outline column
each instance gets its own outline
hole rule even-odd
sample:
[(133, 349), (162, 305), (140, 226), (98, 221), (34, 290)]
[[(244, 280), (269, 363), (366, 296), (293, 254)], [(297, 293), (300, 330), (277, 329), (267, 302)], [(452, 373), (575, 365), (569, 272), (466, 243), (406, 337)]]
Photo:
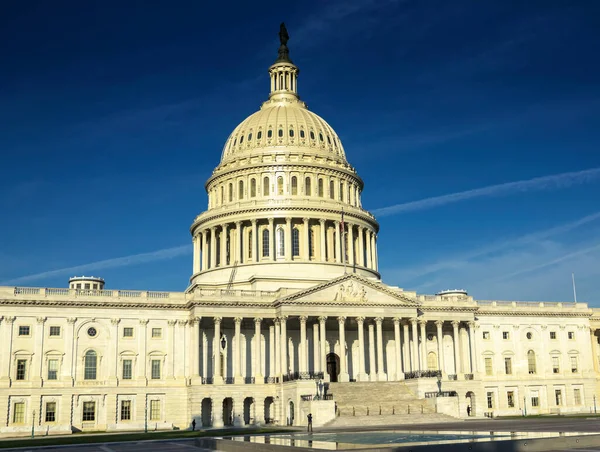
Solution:
[(200, 375), (199, 372), (199, 354), (200, 346), (199, 348), (200, 325), (201, 317), (192, 317), (189, 321), (191, 338), (190, 342), (191, 356), (191, 364), (192, 368), (190, 373), (190, 377), (194, 379), (198, 380)]
[(409, 344), (410, 344), (409, 330), (409, 326), (408, 322), (403, 322), (403, 342), (402, 346), (403, 354), (403, 365), (404, 373), (411, 371), (415, 371), (413, 367), (411, 367), (410, 354)]
[(370, 381), (377, 381), (377, 373), (375, 361), (375, 334), (374, 330), (375, 326), (372, 322), (368, 323), (369, 347), (369, 363), (370, 367), (369, 377)]
[(175, 369), (175, 375), (177, 379), (185, 379), (186, 372), (185, 369), (186, 356), (185, 355), (185, 329), (188, 321), (181, 319), (177, 321), (178, 329), (177, 327), (176, 337), (177, 347), (175, 348), (175, 352), (174, 357), (176, 365)]
[(222, 227), (221, 240), (221, 246), (220, 253), (221, 251), (220, 263), (220, 267), (225, 267), (227, 264), (227, 243), (228, 229), (228, 225), (223, 223)]
[(269, 364), (268, 377), (272, 378), (276, 376), (275, 365), (275, 326), (270, 324), (269, 329)]
[(200, 234), (196, 234), (193, 238), (193, 273), (195, 274), (199, 272), (200, 270), (200, 238), (201, 240)]
[(394, 327), (395, 349), (395, 355), (394, 359), (396, 371), (396, 380), (403, 380), (404, 376), (402, 370), (401, 352), (400, 333), (400, 317), (393, 317)]
[(291, 220), (290, 216), (285, 218), (286, 223), (285, 232), (285, 248), (284, 253), (286, 261), (290, 261), (291, 260), (292, 252), (292, 235)]
[(138, 380), (146, 381), (147, 356), (146, 343), (147, 333), (147, 329), (148, 319), (139, 319), (139, 326), (140, 324), (138, 335), (138, 349), (139, 357), (137, 361), (137, 376)]
[(349, 377), (347, 369), (346, 356), (345, 328), (345, 323), (346, 317), (342, 316), (338, 316), (339, 329), (340, 357), (340, 382), (349, 382)]
[(211, 228), (211, 262), (210, 267), (215, 269), (217, 260), (216, 251), (216, 227), (214, 226), (212, 227)]
[[(174, 372), (175, 358), (175, 351), (177, 346), (175, 339), (175, 328), (176, 320), (168, 320), (167, 323), (168, 327), (167, 332), (167, 342), (168, 340), (167, 349), (167, 358), (168, 362), (166, 371), (168, 379), (173, 379), (175, 374)], [(204, 372), (206, 369), (204, 366)]]
[(310, 233), (309, 224), (309, 219), (307, 218), (303, 218), (303, 227), (304, 237), (303, 244), (304, 246), (302, 247), (303, 251), (303, 256), (304, 260), (309, 261), (310, 259), (310, 241), (309, 237)]
[(366, 253), (366, 259), (365, 266), (370, 269), (372, 268), (371, 249), (371, 243), (370, 236), (371, 232), (368, 228), (365, 231), (366, 239), (365, 237), (367, 250)]
[(111, 321), (112, 329), (111, 333), (115, 339), (109, 343), (113, 349), (111, 355), (113, 356), (109, 356), (109, 380), (113, 380), (109, 384), (115, 384), (118, 377), (118, 352), (119, 346), (118, 342), (119, 338), (118, 330), (120, 319), (118, 318), (112, 318)]
[(410, 321), (412, 328), (412, 352), (413, 356), (412, 357), (412, 367), (413, 371), (418, 371), (420, 370), (418, 346), (418, 340), (417, 319), (413, 317)]
[(455, 374), (459, 374), (461, 372), (460, 357), (459, 338), (458, 329), (460, 322), (456, 320), (452, 321), (453, 333), (454, 346), (455, 368)]
[[(319, 325), (316, 321), (313, 325), (313, 372), (317, 373), (322, 371), (320, 367), (320, 363), (319, 350), (320, 352), (319, 343)], [(310, 371), (310, 365), (309, 368)]]
[(275, 241), (274, 232), (274, 218), (269, 218), (268, 220), (269, 224), (268, 228), (269, 232), (269, 260), (274, 260), (275, 253), (274, 252)]
[(210, 238), (209, 229), (205, 229), (203, 235), (202, 258), (203, 262), (202, 266), (202, 270), (206, 270), (210, 268), (209, 255), (210, 242)]
[(420, 320), (419, 323), (420, 327), (421, 351), (421, 361), (420, 359), (421, 366), (421, 370), (427, 370), (427, 349), (426, 326), (427, 320)]
[(235, 336), (234, 341), (235, 341), (234, 364), (235, 373), (234, 380), (234, 384), (242, 384), (244, 383), (242, 375), (241, 350), (241, 326), (242, 318), (237, 316), (234, 320), (234, 326)]
[(358, 381), (368, 381), (368, 377), (365, 371), (365, 361), (364, 327), (364, 322), (365, 318), (361, 316), (356, 318), (358, 329), (359, 351), (359, 362)]
[(599, 371), (599, 367), (598, 346), (598, 342), (597, 338), (595, 334), (595, 329), (591, 327), (589, 328), (590, 334), (591, 344), (591, 348), (593, 364), (593, 369), (597, 372)]
[(335, 238), (335, 250), (336, 255), (335, 262), (340, 263), (342, 262), (342, 258), (341, 253), (342, 253), (341, 246), (340, 222), (338, 221), (334, 221), (335, 227), (335, 232), (334, 230)]
[(372, 247), (373, 255), (373, 269), (378, 272), (378, 261), (377, 242), (377, 235), (373, 233), (372, 237), (373, 241)]
[(223, 400), (222, 396), (215, 396), (217, 397), (211, 398), (213, 419), (212, 427), (218, 428), (222, 428), (224, 426), (223, 417)]
[(275, 317), (275, 354), (274, 363), (275, 375), (278, 376), (282, 374), (281, 369), (280, 363), (281, 353), (281, 343), (280, 345), (281, 340), (280, 319)]
[(262, 374), (262, 361), (261, 357), (262, 353), (261, 327), (262, 318), (257, 317), (254, 319), (255, 325), (255, 352), (254, 350), (255, 358), (255, 369), (254, 374), (255, 380), (255, 384), (264, 384), (264, 377)]
[(326, 343), (326, 324), (327, 316), (321, 316), (317, 319), (319, 320), (320, 334), (320, 358), (321, 362), (320, 365), (321, 369), (324, 374), (325, 381), (329, 381), (329, 375), (327, 371), (327, 366), (326, 362), (327, 358)]
[(378, 381), (387, 381), (387, 375), (384, 370), (385, 369), (384, 364), (383, 341), (382, 324), (383, 318), (379, 317), (375, 319), (377, 331), (377, 362), (378, 372)]
[(325, 222), (324, 218), (319, 220), (320, 224), (320, 260), (323, 262), (327, 261), (326, 260), (326, 241), (325, 226)]
[[(264, 414), (264, 397), (254, 395), (254, 424), (258, 426), (264, 425), (265, 421)], [(273, 404), (272, 410), (275, 411), (275, 405)]]
[(359, 249), (358, 258), (358, 265), (363, 266), (365, 265), (364, 260), (364, 228), (360, 226), (358, 228), (358, 239), (359, 237), (358, 244)]
[(349, 259), (348, 264), (353, 267), (355, 264), (354, 240), (353, 231), (353, 226), (350, 224), (348, 224), (348, 251), (347, 249), (348, 257)]
[(438, 365), (439, 369), (444, 376), (446, 374), (445, 369), (444, 357), (443, 338), (443, 321), (438, 319), (435, 323), (437, 330), (438, 354)]
[(36, 317), (36, 326), (34, 336), (34, 353), (32, 358), (31, 379), (35, 385), (41, 385), (42, 376), (43, 358), (44, 325), (46, 321), (46, 317)]
[(243, 263), (242, 262), (243, 251), (242, 242), (242, 221), (238, 221), (234, 224), (236, 224), (236, 241), (235, 246), (236, 252), (234, 253), (236, 262), (239, 264)]
[(476, 350), (476, 339), (475, 335), (476, 323), (473, 321), (468, 322), (469, 330), (468, 328), (469, 334), (470, 349), (471, 363), (471, 373), (474, 374), (478, 373), (478, 364)]
[(306, 342), (307, 344), (306, 335), (306, 326), (307, 316), (299, 316), (300, 326), (300, 338), (299, 363), (299, 372), (303, 373), (307, 371), (306, 366), (306, 357), (307, 351)]
[[(214, 317), (214, 325), (213, 352), (214, 357), (213, 380), (214, 384), (223, 384), (223, 378), (221, 372), (221, 354), (220, 337), (221, 335), (220, 330), (222, 319), (222, 317)], [(221, 419), (222, 417), (222, 405), (221, 407)]]
[(280, 367), (282, 375), (286, 375), (288, 373), (287, 356), (287, 335), (286, 326), (287, 316), (280, 317), (281, 337), (280, 343), (281, 354)]
[(258, 237), (257, 220), (253, 218), (252, 223), (252, 259), (255, 263), (260, 261), (260, 256), (259, 251), (257, 245), (258, 241)]

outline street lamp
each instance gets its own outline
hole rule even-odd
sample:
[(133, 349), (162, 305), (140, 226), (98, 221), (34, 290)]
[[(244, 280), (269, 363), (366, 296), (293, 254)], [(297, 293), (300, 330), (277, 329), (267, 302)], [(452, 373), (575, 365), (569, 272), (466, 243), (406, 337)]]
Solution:
[(33, 410), (32, 415), (32, 428), (31, 437), (34, 438), (34, 434), (35, 420), (35, 410)]

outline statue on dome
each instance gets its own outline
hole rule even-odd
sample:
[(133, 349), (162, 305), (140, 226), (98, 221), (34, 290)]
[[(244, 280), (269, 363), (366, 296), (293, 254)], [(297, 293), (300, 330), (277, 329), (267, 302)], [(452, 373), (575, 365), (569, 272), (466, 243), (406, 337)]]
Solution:
[(289, 39), (289, 35), (285, 26), (286, 25), (283, 21), (280, 25), (279, 37), (281, 45), (283, 46), (287, 46), (287, 43)]
[(289, 39), (289, 35), (286, 28), (285, 23), (282, 22), (280, 25), (279, 38), (280, 42), (280, 46), (278, 50), (278, 57), (276, 62), (286, 62), (293, 63), (289, 57), (289, 50), (287, 46), (287, 43)]

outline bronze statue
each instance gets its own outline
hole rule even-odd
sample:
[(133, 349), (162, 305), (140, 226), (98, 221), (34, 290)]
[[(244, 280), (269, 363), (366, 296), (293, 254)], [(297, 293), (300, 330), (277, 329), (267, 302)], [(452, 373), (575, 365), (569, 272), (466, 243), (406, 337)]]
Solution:
[(285, 26), (285, 23), (282, 22), (280, 25), (279, 37), (281, 45), (286, 46), (289, 39), (289, 35)]
[(282, 22), (280, 25), (279, 38), (280, 42), (280, 46), (278, 50), (278, 57), (276, 62), (286, 62), (293, 63), (289, 57), (289, 50), (287, 46), (287, 43), (289, 39), (289, 35), (286, 28), (284, 23)]

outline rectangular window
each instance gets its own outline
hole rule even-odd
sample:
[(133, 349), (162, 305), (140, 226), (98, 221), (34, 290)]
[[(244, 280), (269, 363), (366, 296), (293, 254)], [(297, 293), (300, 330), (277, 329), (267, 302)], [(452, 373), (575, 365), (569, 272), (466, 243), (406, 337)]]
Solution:
[(557, 336), (556, 337), (556, 333), (555, 331), (551, 331), (550, 334), (550, 339), (555, 340)]
[(582, 404), (581, 399), (581, 390), (577, 388), (575, 389), (574, 390), (574, 404), (576, 405), (580, 405)]
[(49, 336), (53, 337), (60, 336), (61, 332), (61, 327), (59, 326), (50, 326), (49, 335)]
[(555, 390), (555, 401), (557, 406), (562, 406), (562, 391), (560, 390)]
[(507, 404), (509, 408), (514, 408), (514, 399), (515, 401), (514, 395), (514, 391), (507, 391)]
[(158, 400), (151, 400), (150, 403), (150, 419), (151, 421), (155, 421), (160, 420), (160, 401)]
[(488, 331), (484, 331), (483, 334), (483, 339), (485, 340), (489, 340), (490, 338), (490, 332)]
[(93, 289), (96, 290), (98, 289), (98, 284), (96, 283), (93, 284)]
[(129, 400), (122, 400), (121, 403), (121, 420), (131, 420), (131, 401)]
[(536, 395), (535, 395), (531, 397), (531, 406), (534, 407), (538, 407), (539, 405), (539, 397)]
[(575, 338), (575, 332), (569, 331), (568, 334), (568, 339), (570, 340), (574, 340)]
[(507, 375), (511, 375), (512, 373), (512, 359), (509, 357), (505, 357), (504, 361), (505, 365), (505, 372)]
[(492, 358), (490, 357), (486, 357), (485, 360), (485, 371), (487, 376), (489, 376), (493, 375), (493, 367)]
[(152, 328), (151, 335), (152, 333), (152, 338), (161, 338), (162, 336), (162, 328)]
[(553, 373), (556, 374), (560, 373), (560, 361), (558, 356), (552, 356), (552, 363)]
[(56, 402), (46, 402), (45, 422), (55, 422), (56, 420)]
[(160, 379), (161, 377), (161, 371), (160, 360), (152, 360), (151, 363), (151, 378), (154, 379)]
[(572, 356), (570, 357), (571, 367), (571, 372), (573, 373), (577, 373), (578, 371), (578, 361), (577, 356)]
[(502, 334), (504, 340), (509, 340), (510, 338), (510, 333), (508, 331), (504, 331)]
[(90, 290), (91, 286), (90, 287), (90, 283), (85, 283), (84, 288), (86, 290)]
[(83, 422), (86, 422), (95, 421), (95, 402), (84, 402), (83, 405), (83, 413), (82, 418)]
[(133, 327), (124, 327), (123, 332), (123, 337), (133, 337)]
[(58, 370), (58, 359), (52, 359), (48, 360), (48, 380), (57, 380)]
[(28, 326), (19, 326), (18, 335), (21, 336), (29, 336), (30, 334), (30, 327)]
[(77, 283), (76, 287), (77, 289), (81, 289), (81, 283)]
[(18, 402), (13, 405), (13, 423), (18, 424), (24, 423), (25, 417), (25, 403), (23, 402)]
[(16, 376), (16, 380), (25, 380), (26, 376), (27, 360), (23, 359), (18, 359), (17, 362)]
[(493, 409), (494, 407), (494, 393), (492, 392), (487, 392), (487, 408), (489, 409)]
[(125, 380), (131, 380), (132, 378), (132, 360), (130, 359), (123, 360), (122, 378)]

